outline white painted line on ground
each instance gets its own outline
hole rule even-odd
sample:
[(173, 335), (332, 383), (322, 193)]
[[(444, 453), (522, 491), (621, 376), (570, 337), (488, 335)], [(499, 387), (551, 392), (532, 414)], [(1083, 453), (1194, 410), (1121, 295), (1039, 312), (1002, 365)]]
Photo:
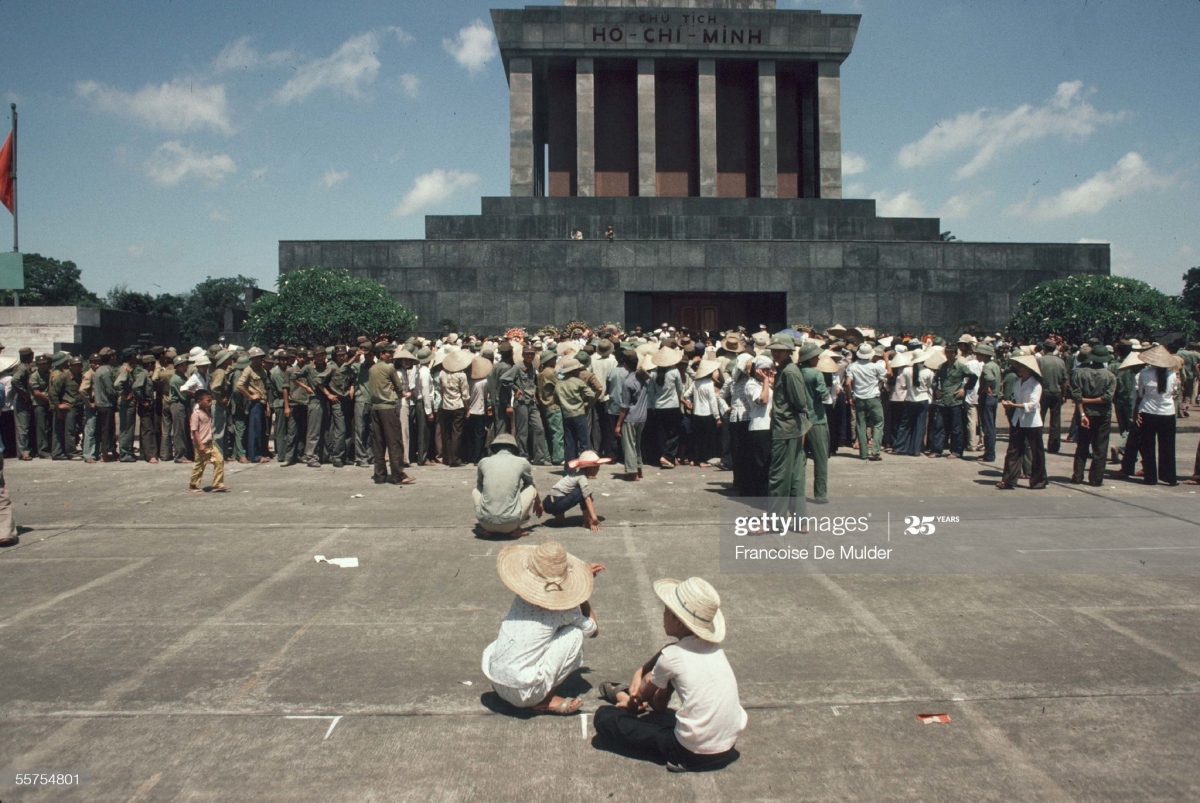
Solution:
[(323, 720), (332, 720), (325, 734), (323, 740), (327, 740), (330, 736), (342, 717), (342, 715), (331, 716), (321, 715), (287, 715), (285, 719), (306, 720), (318, 719)]
[(1132, 641), (1144, 649), (1151, 651), (1167, 659), (1182, 671), (1196, 677), (1200, 677), (1200, 665), (1193, 661), (1151, 641), (1128, 628), (1117, 623), (1097, 611), (1076, 607), (1075, 611), (1088, 617)]
[(588, 735), (587, 728), (587, 719), (588, 715), (586, 712), (581, 714), (580, 718), (581, 726), (581, 737), (586, 740)]

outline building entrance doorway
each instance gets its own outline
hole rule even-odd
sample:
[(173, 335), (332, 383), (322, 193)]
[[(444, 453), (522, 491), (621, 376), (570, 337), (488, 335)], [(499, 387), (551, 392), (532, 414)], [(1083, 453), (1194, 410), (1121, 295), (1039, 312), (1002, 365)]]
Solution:
[(758, 331), (759, 325), (764, 323), (771, 332), (786, 328), (786, 293), (625, 293), (625, 327), (641, 326), (644, 331), (652, 331), (664, 322), (677, 327), (684, 327), (693, 332), (699, 331), (718, 332), (743, 326), (750, 332)]

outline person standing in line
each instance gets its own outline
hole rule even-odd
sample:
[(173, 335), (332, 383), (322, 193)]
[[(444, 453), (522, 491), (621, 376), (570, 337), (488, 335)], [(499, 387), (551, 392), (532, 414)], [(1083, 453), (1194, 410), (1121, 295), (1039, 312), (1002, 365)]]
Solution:
[(462, 456), (460, 452), (463, 427), (467, 411), (466, 404), (470, 391), (467, 377), (465, 372), (473, 360), (470, 350), (460, 348), (448, 352), (443, 359), (441, 372), (438, 377), (438, 384), (441, 394), (441, 405), (439, 413), (439, 422), (441, 426), (443, 462), (447, 467), (455, 468), (463, 465)]
[(1043, 387), (1041, 416), (1048, 427), (1046, 452), (1057, 454), (1061, 447), (1061, 408), (1063, 399), (1068, 393), (1066, 363), (1056, 354), (1057, 346), (1053, 340), (1047, 339), (1042, 345), (1042, 353), (1038, 358), (1041, 381)]
[(574, 357), (566, 357), (559, 365), (563, 377), (555, 384), (555, 397), (561, 412), (564, 437), (564, 466), (569, 474), (575, 473), (568, 465), (590, 447), (590, 437), (587, 414), (596, 397), (594, 389), (579, 376), (584, 366)]
[(158, 423), (155, 419), (155, 386), (153, 380), (153, 373), (155, 361), (152, 354), (145, 354), (140, 357), (142, 365), (133, 377), (131, 385), (139, 431), (139, 454), (142, 460), (154, 464), (158, 464)]
[(80, 393), (84, 401), (83, 414), (84, 418), (82, 452), (85, 464), (94, 464), (99, 458), (99, 447), (96, 435), (96, 428), (97, 418), (94, 397), (94, 383), (95, 371), (100, 367), (100, 359), (98, 354), (92, 354), (88, 361), (88, 367), (83, 370), (80, 385)]
[(158, 460), (164, 463), (174, 459), (169, 406), (167, 399), (170, 379), (174, 372), (173, 365), (174, 353), (168, 356), (168, 349), (161, 346), (154, 346), (151, 351), (155, 358), (154, 371), (152, 377), (155, 393), (155, 410), (154, 415), (158, 440)]
[(1093, 457), (1091, 467), (1088, 473), (1089, 484), (1098, 487), (1102, 485), (1109, 442), (1112, 412), (1112, 401), (1116, 392), (1117, 378), (1107, 367), (1111, 354), (1106, 346), (1098, 345), (1093, 347), (1089, 355), (1089, 362), (1073, 370), (1071, 378), (1071, 393), (1079, 419), (1079, 427), (1071, 483), (1082, 484), (1089, 454)]
[(328, 362), (328, 355), (324, 346), (315, 346), (312, 351), (312, 360), (301, 373), (301, 378), (309, 393), (308, 405), (307, 435), (305, 449), (305, 462), (309, 468), (320, 468), (322, 458), (328, 451), (325, 439), (330, 422), (330, 401), (326, 393), (328, 383), (334, 369)]
[(740, 481), (740, 496), (747, 498), (767, 498), (770, 492), (770, 475), (773, 446), (771, 426), (773, 408), (772, 401), (775, 370), (773, 358), (769, 352), (753, 358), (745, 387), (746, 401), (746, 413), (748, 422), (746, 435), (744, 480)]
[(20, 460), (32, 460), (36, 444), (31, 445), (30, 439), (33, 428), (33, 401), (29, 383), (34, 367), (34, 350), (29, 347), (21, 347), (18, 352), (19, 360), (11, 376), (11, 390), (14, 395), (13, 407), (18, 456)]
[[(368, 342), (359, 344), (357, 357), (353, 364), (355, 373), (354, 384), (354, 454), (356, 467), (371, 467), (373, 463), (371, 444), (371, 408), (369, 391), (367, 387), (369, 372), (375, 361), (373, 349)], [(407, 392), (402, 400), (402, 444), (407, 456), (409, 440), (409, 430), (408, 412), (411, 402)], [(411, 391), (409, 380), (410, 370), (403, 370), (401, 376), (406, 388)], [(410, 354), (411, 362), (415, 367), (415, 357)]]
[[(503, 415), (498, 411), (496, 419), (505, 418), (510, 422), (506, 430), (501, 432), (498, 428), (496, 438), (511, 431), (518, 445), (518, 453), (537, 466), (547, 465), (545, 436), (541, 415), (538, 408), (538, 373), (535, 363), (537, 354), (532, 344), (520, 348), (519, 363), (509, 368), (501, 377), (499, 398), (508, 400), (509, 406), (503, 409)], [(516, 354), (517, 347), (513, 347), (513, 353)]]
[(36, 453), (39, 458), (47, 459), (52, 458), (51, 443), (53, 420), (48, 393), (51, 379), (50, 372), (52, 357), (49, 353), (37, 356), (34, 370), (29, 377), (29, 387), (32, 398), (34, 421), (34, 430)]
[(174, 373), (169, 382), (167, 400), (169, 405), (172, 425), (171, 437), (173, 441), (174, 462), (181, 464), (191, 463), (189, 456), (189, 422), (188, 399), (182, 390), (188, 380), (186, 375), (189, 365), (189, 355), (181, 354), (173, 360)]
[(80, 388), (82, 380), (82, 360), (75, 358), (66, 358), (70, 370), (59, 371), (51, 385), (49, 396), (54, 414), (54, 441), (52, 449), (53, 460), (70, 460), (74, 455), (76, 445), (75, 438), (77, 423), (82, 416), (84, 403)]
[(880, 362), (875, 361), (875, 349), (868, 343), (864, 342), (857, 348), (855, 361), (847, 369), (847, 388), (854, 410), (861, 460), (880, 461), (884, 419), (881, 397), (881, 390), (889, 369), (886, 357)]
[(1003, 477), (996, 487), (1000, 489), (1011, 489), (1016, 487), (1021, 474), (1024, 455), (1028, 449), (1031, 462), (1030, 489), (1045, 489), (1048, 482), (1044, 449), (1042, 439), (1042, 386), (1038, 373), (1040, 367), (1037, 359), (1029, 354), (1011, 358), (1011, 364), (1017, 378), (1013, 393), (1013, 400), (1003, 400), (1004, 409), (1011, 411), (1009, 442), (1005, 460)]
[(607, 337), (601, 337), (597, 343), (595, 356), (592, 357), (589, 369), (603, 388), (594, 407), (597, 430), (592, 432), (593, 446), (602, 456), (615, 457), (617, 448), (615, 432), (615, 420), (619, 410), (619, 402), (617, 414), (609, 411), (612, 406), (610, 402), (608, 374), (618, 368), (618, 360), (614, 353), (614, 343)]
[(478, 465), (483, 458), (487, 439), (489, 418), (488, 395), (488, 382), (494, 368), (494, 363), (487, 357), (475, 356), (468, 368), (468, 395), (466, 400), (462, 452), (464, 463)]
[[(7, 490), (3, 472), (4, 454), (5, 449), (2, 439), (0, 439), (0, 548), (12, 547), (19, 543), (18, 531), (13, 517), (11, 500)], [(0, 407), (5, 405), (5, 391), (2, 384), (0, 384)]]
[(697, 367), (693, 381), (686, 391), (683, 401), (690, 413), (693, 426), (689, 448), (689, 456), (694, 467), (709, 467), (711, 460), (720, 454), (718, 428), (722, 425), (723, 403), (714, 387), (714, 376), (719, 376), (719, 361), (702, 359)]
[(768, 484), (768, 495), (772, 500), (772, 512), (781, 515), (795, 514), (802, 517), (806, 515), (806, 463), (803, 450), (805, 437), (811, 426), (808, 411), (810, 407), (806, 386), (799, 369), (791, 359), (795, 348), (793, 338), (784, 334), (772, 336), (769, 348), (774, 367), (772, 376), (771, 455)]
[(933, 447), (929, 457), (941, 457), (944, 448), (948, 448), (947, 459), (959, 459), (963, 457), (964, 449), (963, 424), (963, 400), (966, 394), (964, 384), (969, 373), (964, 362), (958, 358), (957, 350), (947, 345), (944, 356), (945, 362), (936, 372), (936, 416)]
[(620, 438), (624, 457), (625, 477), (626, 481), (640, 481), (643, 477), (643, 463), (642, 442), (644, 429), (654, 392), (650, 375), (655, 367), (649, 354), (638, 358), (636, 351), (631, 350), (623, 353), (627, 375), (621, 387), (621, 408), (615, 427), (615, 434)]
[(814, 503), (825, 504), (828, 500), (828, 470), (830, 451), (826, 398), (828, 393), (823, 374), (816, 368), (824, 349), (812, 341), (807, 341), (800, 349), (797, 359), (810, 402), (809, 417), (812, 425), (806, 440), (806, 454), (812, 458), (814, 465)]
[(230, 449), (229, 432), (231, 423), (231, 413), (230, 402), (232, 397), (234, 362), (236, 356), (233, 352), (219, 348), (210, 359), (212, 364), (209, 372), (208, 387), (213, 395), (212, 417), (213, 421), (213, 442), (221, 451), (223, 458), (229, 458), (232, 453)]
[(267, 391), (267, 373), (264, 367), (265, 353), (259, 347), (252, 347), (245, 353), (250, 362), (243, 370), (236, 382), (236, 390), (245, 400), (247, 419), (247, 431), (246, 452), (249, 463), (253, 464), (270, 462), (267, 455), (266, 438), (265, 402)]
[(995, 359), (995, 349), (991, 344), (983, 343), (976, 346), (974, 350), (980, 364), (980, 370), (978, 384), (978, 416), (981, 433), (983, 454), (976, 459), (980, 462), (996, 462), (996, 416), (1001, 380), (1000, 368)]
[(312, 395), (304, 381), (304, 375), (310, 353), (303, 348), (297, 351), (294, 364), (287, 371), (288, 384), (284, 402), (284, 413), (288, 421), (288, 442), (286, 466), (296, 465), (303, 461), (308, 432), (308, 404)]
[(283, 412), (284, 400), (288, 382), (286, 372), (290, 364), (290, 359), (285, 349), (278, 349), (273, 354), (276, 363), (269, 372), (267, 386), (269, 403), (272, 413), (273, 433), (273, 443), (276, 461), (283, 464), (287, 458), (287, 418)]
[(405, 388), (393, 364), (394, 347), (389, 343), (381, 343), (375, 347), (376, 360), (369, 371), (367, 388), (372, 407), (372, 451), (375, 463), (373, 481), (377, 484), (409, 485), (416, 481), (404, 472), (404, 459), (398, 405)]
[[(333, 355), (334, 365), (327, 382), (322, 392), (326, 399), (330, 418), (327, 439), (327, 447), (332, 467), (337, 468), (344, 467), (347, 451), (347, 423), (353, 415), (353, 404), (352, 395), (353, 381), (352, 366), (348, 364), (349, 356), (348, 348), (344, 345), (339, 344), (334, 347)], [(351, 409), (347, 413), (348, 402)]]
[[(512, 417), (504, 413), (510, 408), (516, 408), (511, 397), (512, 388), (504, 386), (503, 379), (516, 365), (515, 360), (521, 358), (516, 355), (516, 348), (512, 342), (505, 340), (499, 344), (497, 351), (499, 358), (495, 363), (487, 379), (488, 404), (494, 412), (491, 431), (488, 435), (492, 438), (503, 433), (514, 434)], [(532, 352), (531, 345), (523, 345), (522, 354), (526, 351)], [(522, 440), (518, 437), (518, 443)]]
[(555, 387), (559, 381), (556, 366), (558, 355), (554, 350), (546, 350), (540, 356), (537, 390), (538, 405), (543, 419), (543, 429), (546, 436), (549, 460), (554, 466), (563, 463), (563, 451), (564, 447), (563, 436), (562, 411), (558, 404), (555, 392)]
[(621, 412), (621, 407), (624, 383), (629, 375), (630, 370), (636, 370), (636, 352), (632, 352), (634, 365), (630, 369), (624, 350), (617, 359), (617, 363), (606, 372), (605, 380), (607, 401), (605, 403), (605, 420), (611, 423), (610, 431), (607, 435), (611, 453), (601, 455), (612, 457), (618, 462), (623, 460), (620, 436), (616, 429), (616, 424)]
[(655, 367), (652, 375), (655, 394), (649, 416), (650, 427), (654, 433), (655, 450), (660, 468), (673, 469), (678, 464), (680, 441), (682, 430), (682, 398), (685, 388), (680, 366), (685, 360), (685, 352), (667, 345), (650, 354)]
[(1139, 431), (1139, 448), (1144, 474), (1143, 483), (1154, 486), (1160, 481), (1169, 486), (1177, 485), (1175, 458), (1176, 414), (1175, 393), (1178, 383), (1176, 357), (1159, 344), (1141, 353), (1140, 358), (1145, 367), (1137, 375), (1137, 420)]

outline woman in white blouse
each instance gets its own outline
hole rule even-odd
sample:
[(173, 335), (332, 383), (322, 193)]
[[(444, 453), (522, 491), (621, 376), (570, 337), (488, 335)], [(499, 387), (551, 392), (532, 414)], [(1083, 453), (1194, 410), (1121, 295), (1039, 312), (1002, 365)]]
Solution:
[(747, 434), (746, 478), (742, 485), (742, 497), (762, 498), (767, 496), (772, 443), (770, 430), (774, 373), (773, 359), (767, 354), (755, 358), (752, 364), (752, 373), (746, 382), (746, 392), (748, 399), (749, 426)]
[[(904, 368), (902, 374), (906, 377), (903, 381), (907, 396), (902, 407), (902, 416), (895, 440), (894, 453), (903, 455), (917, 456), (921, 454), (927, 428), (927, 417), (932, 398), (932, 388), (936, 373), (924, 365), (931, 352), (921, 351), (913, 354), (911, 358), (911, 368)], [(896, 386), (900, 386), (902, 380), (898, 377)]]
[(719, 397), (714, 386), (714, 377), (719, 369), (720, 364), (716, 361), (702, 360), (697, 367), (694, 380), (684, 392), (684, 403), (691, 414), (692, 430), (689, 446), (689, 457), (693, 466), (708, 467), (711, 459), (720, 453), (717, 435), (724, 410), (720, 408), (723, 402)]
[(1024, 355), (1011, 358), (1011, 364), (1018, 379), (1013, 393), (1014, 399), (1001, 402), (1006, 409), (1013, 411), (1010, 428), (1009, 442), (1005, 460), (1003, 477), (996, 487), (1002, 489), (1015, 488), (1021, 474), (1024, 453), (1028, 447), (1031, 459), (1030, 489), (1043, 489), (1047, 487), (1047, 476), (1042, 431), (1041, 403), (1042, 391), (1039, 366), (1035, 357)]
[(1179, 382), (1174, 367), (1180, 359), (1159, 345), (1142, 353), (1141, 360), (1147, 365), (1137, 375), (1136, 395), (1137, 422), (1139, 429), (1139, 450), (1143, 465), (1145, 484), (1154, 485), (1160, 481), (1169, 486), (1177, 486), (1175, 445), (1176, 425), (1175, 392)]

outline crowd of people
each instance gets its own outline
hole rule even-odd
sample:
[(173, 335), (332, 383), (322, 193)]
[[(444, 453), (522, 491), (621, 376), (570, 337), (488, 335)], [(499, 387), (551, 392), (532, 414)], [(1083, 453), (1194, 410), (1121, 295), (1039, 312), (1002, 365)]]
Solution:
[[(871, 462), (889, 455), (996, 461), (996, 413), (1005, 412), (1010, 432), (1002, 488), (1027, 478), (1033, 488), (1046, 485), (1044, 452), (1059, 453), (1063, 442), (1076, 444), (1073, 482), (1103, 483), (1108, 463), (1119, 464), (1111, 476), (1175, 484), (1174, 424), (1195, 402), (1200, 345), (1171, 334), (1144, 344), (1133, 338), (1070, 345), (1053, 336), (1027, 346), (966, 332), (951, 343), (931, 335), (883, 336), (866, 327), (711, 333), (664, 326), (650, 332), (578, 325), (561, 332), (512, 330), (499, 337), (410, 338), (402, 342), (360, 336), (354, 345), (276, 348), (271, 352), (222, 344), (180, 352), (166, 347), (103, 348), (86, 359), (65, 353), (35, 355), (26, 347), (4, 374), (20, 458), (107, 462), (246, 463), (373, 468), (376, 483), (411, 484), (406, 466), (478, 466), (503, 434), (513, 442), (500, 445), (536, 465), (568, 465), (587, 453), (619, 466), (617, 478), (638, 482), (645, 467), (716, 466), (731, 470), (732, 489), (740, 496), (781, 498), (792, 512), (804, 505), (808, 462), (812, 461), (812, 499), (827, 500), (829, 457), (845, 447)], [(559, 489), (562, 498), (580, 497), (579, 487)], [(201, 390), (213, 397), (196, 417)]]

